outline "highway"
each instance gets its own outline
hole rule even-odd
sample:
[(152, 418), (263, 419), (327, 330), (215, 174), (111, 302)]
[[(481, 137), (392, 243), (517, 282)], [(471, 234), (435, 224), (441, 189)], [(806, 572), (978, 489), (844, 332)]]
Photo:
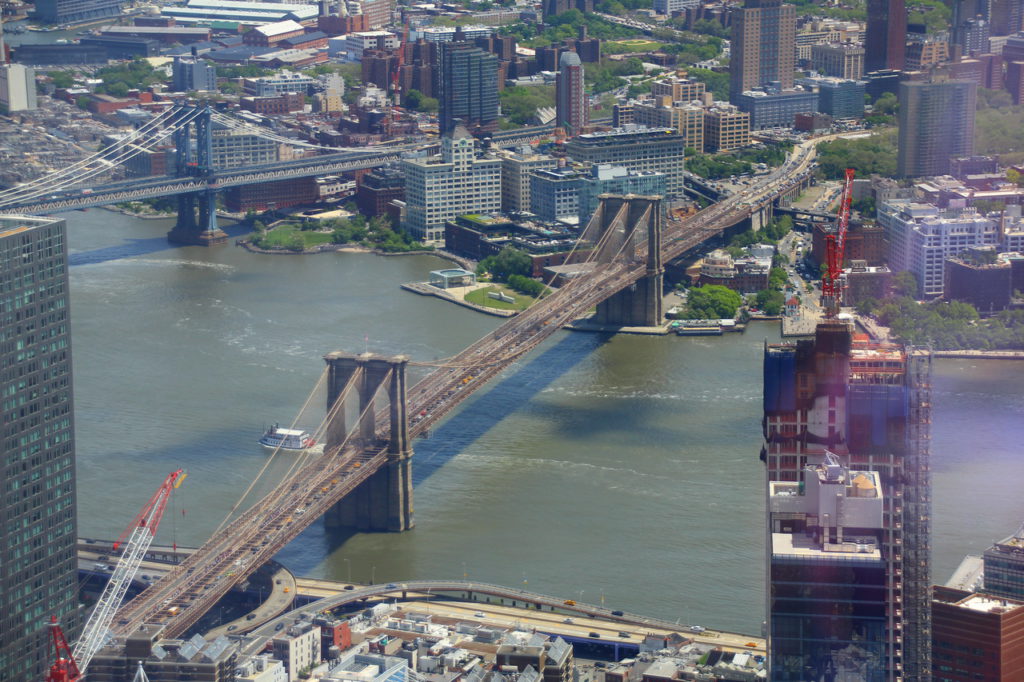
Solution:
[[(283, 479), (271, 492), (215, 534), (202, 547), (118, 612), (113, 625), (116, 635), (125, 637), (144, 623), (163, 623), (166, 637), (180, 636), (232, 587), (269, 559), (326, 511), (386, 463), (387, 409), (377, 415), (379, 448), (367, 451), (350, 447), (307, 456), (308, 461), (292, 475)], [(410, 438), (424, 433), (475, 391), (561, 328), (612, 295), (645, 276), (644, 245), (640, 243), (632, 253), (605, 263), (595, 263), (589, 275), (572, 279), (559, 290), (508, 321), (447, 361), (409, 390)], [(795, 148), (781, 167), (759, 179), (758, 183), (682, 221), (667, 221), (662, 238), (664, 261), (671, 260), (760, 209), (778, 195), (803, 182), (811, 168), (815, 154), (814, 142), (805, 142)]]

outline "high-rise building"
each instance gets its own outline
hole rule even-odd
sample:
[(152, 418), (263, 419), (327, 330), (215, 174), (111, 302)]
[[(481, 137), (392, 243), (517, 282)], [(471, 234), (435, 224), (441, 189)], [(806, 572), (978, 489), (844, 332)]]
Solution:
[(15, 63), (0, 64), (0, 106), (4, 113), (37, 109), (37, 103), (35, 77), (35, 72), (33, 68)]
[(975, 82), (951, 80), (943, 82), (903, 81), (899, 85), (899, 124), (897, 174), (902, 177), (914, 177), (946, 174), (949, 169), (950, 157), (972, 156), (974, 145), (974, 127), (977, 86)]
[(664, 173), (666, 177), (666, 191), (669, 196), (680, 196), (683, 191), (683, 176), (685, 139), (670, 128), (648, 128), (641, 126), (631, 125), (605, 132), (580, 135), (568, 141), (565, 146), (567, 154), (576, 161), (621, 166), (638, 171), (652, 171)]
[(544, 19), (553, 16), (561, 14), (572, 9), (576, 9), (586, 14), (594, 12), (594, 0), (543, 0), (542, 7), (542, 15)]
[(529, 146), (517, 151), (499, 151), (498, 154), (501, 159), (501, 210), (505, 213), (529, 212), (531, 208), (531, 172), (535, 170), (555, 168), (558, 162), (554, 157), (535, 153)]
[(989, 6), (988, 19), (990, 23), (990, 31), (992, 36), (1001, 36), (1012, 35), (1024, 28), (1024, 0), (991, 0)]
[(864, 72), (864, 47), (854, 44), (821, 44), (812, 46), (811, 51), (813, 66), (824, 75), (838, 78), (854, 80), (860, 79)]
[(827, 451), (821, 462), (805, 465), (800, 481), (768, 481), (769, 550), (768, 593), (769, 657), (772, 681), (795, 681), (842, 679), (882, 682), (893, 677), (886, 675), (886, 632), (887, 576), (883, 552), (885, 490), (877, 471), (853, 469)]
[(559, 70), (556, 77), (556, 116), (555, 125), (564, 129), (570, 137), (582, 133), (589, 122), (589, 103), (584, 87), (584, 68), (579, 56), (575, 52), (567, 51), (561, 54), (559, 62)]
[(744, 7), (733, 11), (730, 70), (730, 99), (734, 102), (743, 93), (755, 87), (773, 85), (785, 89), (792, 88), (794, 81), (795, 57), (796, 15), (794, 6), (782, 4), (781, 0), (746, 0)]
[(864, 67), (866, 72), (889, 69), (900, 70), (904, 68), (906, 36), (907, 32), (907, 14), (904, 0), (867, 0), (867, 24), (865, 38), (865, 58)]
[[(926, 680), (931, 673), (930, 486), (930, 355), (895, 345), (855, 340), (851, 326), (843, 320), (819, 322), (814, 339), (764, 348), (764, 444), (761, 451), (771, 495), (766, 532), (770, 533), (770, 590), (767, 601), (769, 651), (778, 655), (771, 658), (769, 680)], [(862, 506), (877, 505), (872, 489), (881, 497), (881, 519), (854, 514)], [(832, 486), (832, 495), (820, 495), (822, 486)]]
[(406, 179), (405, 195), (406, 209), (405, 226), (416, 239), (431, 242), (443, 241), (445, 222), (466, 214), (484, 214), (498, 212), (501, 206), (501, 160), (494, 158), (476, 158), (474, 141), (465, 128), (459, 125), (452, 135), (441, 139), (441, 156), (403, 160), (401, 167)]
[(662, 127), (671, 128), (684, 137), (685, 147), (701, 151), (704, 144), (704, 108), (698, 104), (687, 101), (672, 101), (666, 96), (656, 96), (633, 101), (628, 105), (617, 105), (620, 115), (626, 106), (631, 107), (632, 117), (631, 122), (650, 127)]
[(51, 615), (59, 618), (71, 642), (77, 633), (77, 588), (75, 458), (66, 230), (64, 219), (0, 216), (0, 323), (5, 342), (0, 345), (4, 458), (0, 466), (4, 486), (0, 503), (0, 592), (5, 598), (0, 623), (0, 681), (41, 679), (53, 658), (47, 623)]
[(497, 129), (499, 113), (498, 74), (498, 57), (466, 42), (447, 42), (440, 45), (439, 64), (435, 74), (434, 92), (439, 102), (439, 127), (442, 135), (450, 135), (460, 122), (470, 133), (492, 132)]
[(741, 110), (735, 106), (722, 103), (717, 103), (705, 111), (704, 118), (704, 151), (714, 153), (740, 148), (750, 143), (751, 118), (749, 113)]
[[(211, 64), (195, 57), (176, 57), (172, 66), (172, 86), (175, 92), (205, 91), (216, 92), (217, 88), (215, 67)], [(271, 94), (277, 94), (257, 92), (258, 95)]]

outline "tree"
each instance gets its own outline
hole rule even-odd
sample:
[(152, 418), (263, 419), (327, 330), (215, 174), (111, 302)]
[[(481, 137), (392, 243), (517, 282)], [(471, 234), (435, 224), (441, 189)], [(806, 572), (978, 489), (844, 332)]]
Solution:
[(788, 280), (787, 272), (782, 268), (774, 267), (770, 269), (769, 276), (769, 287), (778, 290), (784, 288)]
[(784, 295), (781, 291), (770, 289), (766, 289), (758, 292), (755, 299), (757, 306), (764, 314), (773, 316), (781, 314), (785, 299)]
[(897, 96), (890, 92), (884, 92), (873, 104), (874, 113), (886, 115), (894, 115), (898, 110), (899, 104)]
[(512, 274), (527, 277), (532, 273), (532, 260), (528, 254), (511, 246), (506, 246), (496, 255), (489, 256), (480, 261), (477, 270), (478, 274), (489, 272), (495, 280), (506, 281)]
[(919, 288), (917, 280), (913, 273), (906, 271), (902, 271), (893, 276), (892, 281), (892, 286), (893, 292), (896, 296), (909, 298), (913, 299), (917, 297)]
[(726, 287), (718, 285), (708, 285), (691, 289), (688, 296), (689, 312), (691, 319), (726, 319), (733, 318), (742, 302), (740, 295), (735, 291)]
[(71, 73), (60, 71), (53, 71), (47, 73), (51, 80), (55, 88), (61, 88), (65, 89), (74, 86), (74, 79)]

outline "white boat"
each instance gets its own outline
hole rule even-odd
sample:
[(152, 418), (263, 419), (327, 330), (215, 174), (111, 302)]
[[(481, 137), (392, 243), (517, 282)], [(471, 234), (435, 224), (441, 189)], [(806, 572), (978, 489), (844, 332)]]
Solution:
[(296, 429), (289, 429), (281, 428), (276, 424), (268, 428), (258, 442), (263, 446), (276, 449), (278, 448), (286, 450), (303, 450), (311, 447), (315, 445), (315, 441), (308, 432)]

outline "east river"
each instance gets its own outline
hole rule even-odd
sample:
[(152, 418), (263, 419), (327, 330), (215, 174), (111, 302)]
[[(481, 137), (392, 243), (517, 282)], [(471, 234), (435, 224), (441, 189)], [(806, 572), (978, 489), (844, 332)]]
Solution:
[[(298, 574), (361, 581), (468, 577), (691, 623), (757, 634), (763, 617), (763, 471), (759, 461), (762, 343), (778, 340), (777, 325), (764, 323), (737, 334), (714, 338), (645, 337), (562, 332), (476, 395), (426, 440), (415, 441), (415, 529), (409, 533), (341, 535), (316, 523), (278, 557)], [(167, 514), (158, 542), (198, 545), (213, 531), (270, 456), (255, 442), (266, 424), (292, 421), (322, 373), (322, 354), (334, 350), (404, 353), (421, 362), (450, 356), (497, 325), (499, 319), (402, 291), (399, 283), (421, 279), (446, 262), (431, 256), (389, 257), (347, 253), (306, 256), (261, 256), (236, 248), (169, 247), (164, 236), (170, 224), (93, 210), (67, 214), (71, 249), (72, 324), (77, 427), (80, 534), (87, 537), (116, 537), (168, 472), (183, 466), (190, 473)], [(934, 578), (944, 582), (965, 553), (979, 553), (994, 540), (1011, 534), (1023, 519), (1024, 361), (937, 361), (934, 376)], [(301, 427), (316, 428), (325, 399), (318, 393)], [(282, 456), (267, 469), (268, 485), (287, 469)]]

